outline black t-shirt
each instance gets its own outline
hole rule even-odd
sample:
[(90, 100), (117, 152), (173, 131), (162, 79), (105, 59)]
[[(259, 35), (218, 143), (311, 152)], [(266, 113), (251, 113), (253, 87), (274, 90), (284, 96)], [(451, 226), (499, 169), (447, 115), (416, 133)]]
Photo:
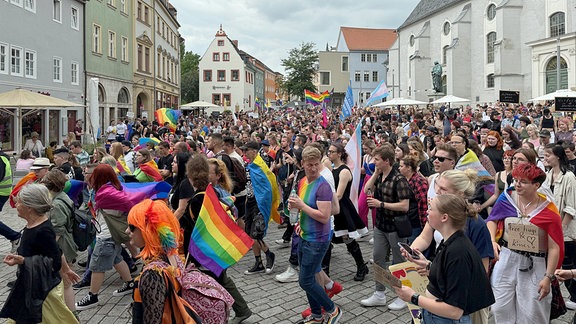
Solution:
[(183, 215), (179, 221), (182, 229), (184, 233), (183, 247), (186, 254), (188, 250), (189, 243), (196, 221), (201, 209), (203, 203), (204, 197), (204, 193), (198, 193), (193, 196), (189, 201), (185, 211)]
[[(171, 165), (174, 159), (172, 155), (168, 154), (167, 156), (161, 157), (159, 158), (157, 163), (159, 171), (160, 170), (171, 170)], [(172, 185), (173, 183), (173, 178), (170, 174), (170, 176), (164, 179), (164, 181), (165, 181)]]
[(56, 167), (66, 175), (68, 179), (72, 179), (82, 181), (84, 181), (84, 176), (82, 172), (82, 169), (78, 167), (72, 167), (70, 163), (66, 162), (59, 167)]
[(495, 301), (490, 282), (479, 254), (475, 247), (463, 231), (457, 231), (445, 241), (442, 241), (438, 247), (436, 255), (430, 269), (428, 291), (437, 298), (448, 304), (462, 309), (466, 315), (492, 305)]
[(56, 236), (51, 221), (47, 220), (42, 223), (32, 228), (24, 228), (21, 238), (20, 244), (17, 250), (18, 254), (25, 257), (31, 257), (36, 255), (40, 255), (52, 258), (54, 275), (59, 277), (58, 271), (61, 269), (61, 251), (56, 241)]
[(294, 170), (294, 165), (290, 164), (285, 161), (284, 154), (288, 154), (289, 156), (294, 157), (294, 153), (293, 149), (289, 149), (288, 151), (283, 151), (285, 150), (281, 149), (277, 152), (275, 162), (276, 164), (280, 164), (281, 162), (281, 166), (278, 170), (278, 174), (277, 176), (279, 181), (282, 181), (286, 179)]
[(184, 178), (179, 184), (175, 186), (174, 191), (170, 199), (170, 202), (172, 209), (176, 210), (179, 206), (179, 200), (193, 197), (194, 193), (194, 190), (188, 179), (189, 178)]

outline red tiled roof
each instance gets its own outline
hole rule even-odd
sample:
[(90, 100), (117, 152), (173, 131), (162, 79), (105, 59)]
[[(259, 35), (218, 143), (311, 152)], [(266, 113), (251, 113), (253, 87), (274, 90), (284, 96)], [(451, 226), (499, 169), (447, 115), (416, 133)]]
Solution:
[(397, 35), (393, 29), (375, 29), (365, 28), (341, 27), (340, 29), (346, 42), (347, 46), (350, 51), (359, 50), (388, 50), (397, 39)]

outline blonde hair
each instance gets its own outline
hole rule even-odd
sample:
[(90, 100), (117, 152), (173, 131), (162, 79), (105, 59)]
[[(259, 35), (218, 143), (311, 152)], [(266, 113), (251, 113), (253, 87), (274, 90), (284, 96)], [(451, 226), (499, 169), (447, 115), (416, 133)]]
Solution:
[(218, 159), (214, 158), (209, 158), (208, 161), (209, 165), (213, 165), (215, 168), (215, 173), (220, 176), (218, 183), (218, 184), (228, 192), (231, 193), (233, 188), (233, 182), (230, 176), (227, 168), (225, 163), (222, 161)]
[(110, 155), (114, 157), (117, 161), (122, 155), (123, 157), (123, 151), (122, 144), (119, 142), (115, 142), (111, 144), (110, 149)]
[(103, 157), (101, 161), (99, 161), (103, 164), (107, 164), (113, 167), (113, 168), (117, 173), (117, 161), (113, 156), (109, 155)]
[(476, 183), (478, 180), (477, 171), (470, 169), (465, 170), (467, 171), (455, 170), (449, 170), (445, 171), (438, 176), (438, 178), (442, 178), (447, 180), (451, 185), (454, 190), (460, 195), (469, 200), (474, 194), (476, 190)]
[(320, 150), (318, 148), (311, 146), (306, 146), (302, 152), (302, 161), (307, 161), (316, 159), (320, 161), (322, 157)]
[(464, 229), (468, 217), (477, 217), (476, 212), (471, 207), (465, 199), (461, 196), (453, 194), (440, 194), (442, 195), (437, 195), (434, 199), (436, 203), (436, 207), (441, 214), (447, 214), (451, 220), (454, 227), (460, 230)]

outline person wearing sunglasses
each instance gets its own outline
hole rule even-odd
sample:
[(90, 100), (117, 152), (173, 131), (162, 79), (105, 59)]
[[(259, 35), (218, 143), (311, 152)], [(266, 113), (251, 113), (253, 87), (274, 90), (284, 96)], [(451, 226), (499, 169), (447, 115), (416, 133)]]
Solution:
[[(564, 256), (564, 244), (561, 218), (555, 205), (547, 196), (537, 192), (547, 178), (543, 170), (532, 164), (526, 163), (514, 168), (512, 174), (515, 184), (500, 195), (487, 220), (492, 240), (496, 262), (491, 277), (491, 282), (496, 302), (492, 307), (495, 323), (548, 323), (550, 319), (552, 298), (551, 287), (557, 279), (554, 274), (556, 269), (561, 267)], [(518, 231), (535, 234), (524, 240), (518, 235), (513, 235)], [(503, 220), (503, 226), (498, 228), (498, 220)]]

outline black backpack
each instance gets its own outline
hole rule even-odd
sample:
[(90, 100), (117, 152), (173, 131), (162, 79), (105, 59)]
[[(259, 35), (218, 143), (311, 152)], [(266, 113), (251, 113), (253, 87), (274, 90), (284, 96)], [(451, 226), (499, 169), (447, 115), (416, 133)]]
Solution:
[(71, 219), (72, 225), (69, 231), (72, 235), (74, 241), (79, 251), (84, 251), (94, 242), (97, 233), (100, 233), (100, 225), (94, 216), (89, 208), (84, 210), (79, 209), (72, 206), (68, 206), (71, 210)]
[(232, 192), (233, 195), (238, 193), (242, 191), (246, 188), (247, 179), (246, 170), (243, 164), (235, 158), (231, 158), (228, 154), (224, 153), (218, 153), (217, 158), (223, 161), (226, 165), (228, 169), (230, 175), (233, 181), (234, 185)]

